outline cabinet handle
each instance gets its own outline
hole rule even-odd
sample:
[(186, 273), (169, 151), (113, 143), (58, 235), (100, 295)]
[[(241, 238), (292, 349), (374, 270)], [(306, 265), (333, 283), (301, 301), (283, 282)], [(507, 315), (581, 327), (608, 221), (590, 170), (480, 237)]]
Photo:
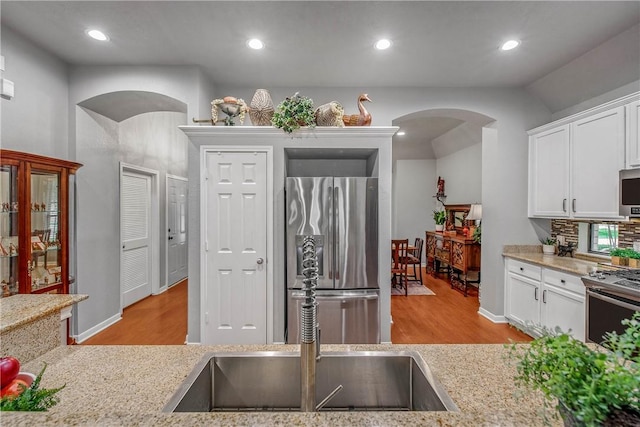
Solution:
[(524, 271), (524, 270), (521, 266), (520, 269), (519, 267), (520, 271)]
[(566, 212), (566, 203), (567, 199), (565, 198), (564, 197), (562, 204), (562, 208), (563, 212)]
[(562, 279), (559, 281), (564, 284), (566, 282), (564, 281), (566, 280)]
[(537, 302), (538, 298), (538, 288), (535, 288), (534, 293), (534, 298)]
[(572, 199), (572, 210), (575, 214), (576, 210), (576, 199), (574, 199), (576, 198)]
[(544, 290), (543, 293), (542, 297), (543, 303), (546, 303), (546, 290)]

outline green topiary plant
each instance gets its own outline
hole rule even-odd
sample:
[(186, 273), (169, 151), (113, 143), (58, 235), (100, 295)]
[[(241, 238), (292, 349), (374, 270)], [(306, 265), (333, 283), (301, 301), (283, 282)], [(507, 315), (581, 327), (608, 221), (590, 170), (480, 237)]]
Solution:
[(606, 349), (586, 344), (559, 330), (552, 331), (546, 328), (532, 327), (541, 337), (525, 345), (516, 344), (506, 345), (509, 349), (509, 358), (517, 360), (515, 381), (518, 385), (541, 391), (546, 398), (545, 408), (554, 404), (565, 419), (569, 418), (586, 426), (599, 425), (607, 420), (612, 425), (620, 426), (629, 425), (637, 426), (640, 420), (640, 312), (636, 312), (633, 317), (622, 322), (626, 329), (622, 334), (608, 333), (602, 343)]
[(435, 222), (436, 225), (441, 225), (445, 223), (446, 221), (446, 211), (438, 210), (434, 210), (433, 213), (433, 218)]
[(274, 127), (280, 128), (287, 133), (291, 133), (295, 130), (303, 126), (307, 126), (311, 128), (315, 127), (315, 114), (313, 106), (313, 100), (309, 98), (300, 95), (297, 91), (292, 97), (288, 97), (279, 104), (271, 120)]

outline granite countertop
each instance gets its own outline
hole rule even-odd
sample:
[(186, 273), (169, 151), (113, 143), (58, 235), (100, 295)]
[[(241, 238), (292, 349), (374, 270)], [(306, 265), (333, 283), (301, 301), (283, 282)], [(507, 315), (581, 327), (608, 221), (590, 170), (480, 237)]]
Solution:
[(513, 382), (514, 367), (505, 361), (506, 350), (502, 344), (484, 345), (322, 345), (322, 351), (417, 351), (429, 366), (432, 372), (459, 408), (461, 412), (329, 412), (311, 413), (287, 412), (161, 413), (162, 409), (188, 374), (206, 352), (217, 351), (297, 351), (300, 346), (288, 345), (254, 346), (77, 346), (59, 347), (24, 365), (22, 370), (37, 373), (45, 362), (47, 366), (41, 386), (48, 388), (67, 385), (59, 394), (60, 402), (46, 413), (2, 413), (2, 421), (8, 425), (17, 426), (97, 425), (101, 426), (122, 425), (168, 426), (181, 425), (314, 425), (404, 426), (408, 425), (471, 426), (485, 425), (526, 426), (545, 425), (541, 416), (542, 401), (539, 395), (527, 392), (523, 398), (516, 398), (516, 389)]
[[(536, 247), (534, 244), (531, 251), (519, 251), (506, 247), (503, 253), (503, 257), (511, 258), (539, 265), (543, 267), (549, 268), (581, 276), (587, 275), (592, 271), (603, 268), (597, 262), (579, 258), (566, 257), (562, 257), (555, 255), (546, 255), (540, 251), (533, 251)], [(539, 244), (537, 247), (540, 248)]]
[(53, 313), (88, 298), (88, 295), (78, 294), (19, 294), (8, 297), (0, 298), (0, 333), (4, 333)]

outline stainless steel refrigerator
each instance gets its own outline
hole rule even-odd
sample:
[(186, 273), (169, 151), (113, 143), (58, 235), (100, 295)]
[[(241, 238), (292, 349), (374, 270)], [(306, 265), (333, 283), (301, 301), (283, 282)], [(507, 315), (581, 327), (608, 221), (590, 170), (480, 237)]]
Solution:
[(318, 315), (322, 343), (380, 343), (378, 261), (378, 178), (352, 177), (291, 177), (286, 179), (287, 315), (287, 343), (300, 343), (300, 307), (305, 298), (302, 289), (302, 245), (305, 235), (315, 236), (319, 270), (317, 291)]

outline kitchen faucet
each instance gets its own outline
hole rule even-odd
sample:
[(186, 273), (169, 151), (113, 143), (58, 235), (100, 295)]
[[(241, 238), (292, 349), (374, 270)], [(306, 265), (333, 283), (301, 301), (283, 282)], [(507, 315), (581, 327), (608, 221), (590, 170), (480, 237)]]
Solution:
[(305, 236), (303, 242), (303, 259), (302, 264), (304, 277), (303, 282), (305, 294), (305, 298), (301, 308), (301, 341), (300, 356), (301, 378), (301, 412), (313, 412), (319, 410), (329, 402), (344, 386), (340, 385), (316, 406), (316, 365), (320, 358), (320, 332), (317, 320), (317, 312), (316, 291), (318, 276), (318, 270), (315, 240), (313, 236)]

